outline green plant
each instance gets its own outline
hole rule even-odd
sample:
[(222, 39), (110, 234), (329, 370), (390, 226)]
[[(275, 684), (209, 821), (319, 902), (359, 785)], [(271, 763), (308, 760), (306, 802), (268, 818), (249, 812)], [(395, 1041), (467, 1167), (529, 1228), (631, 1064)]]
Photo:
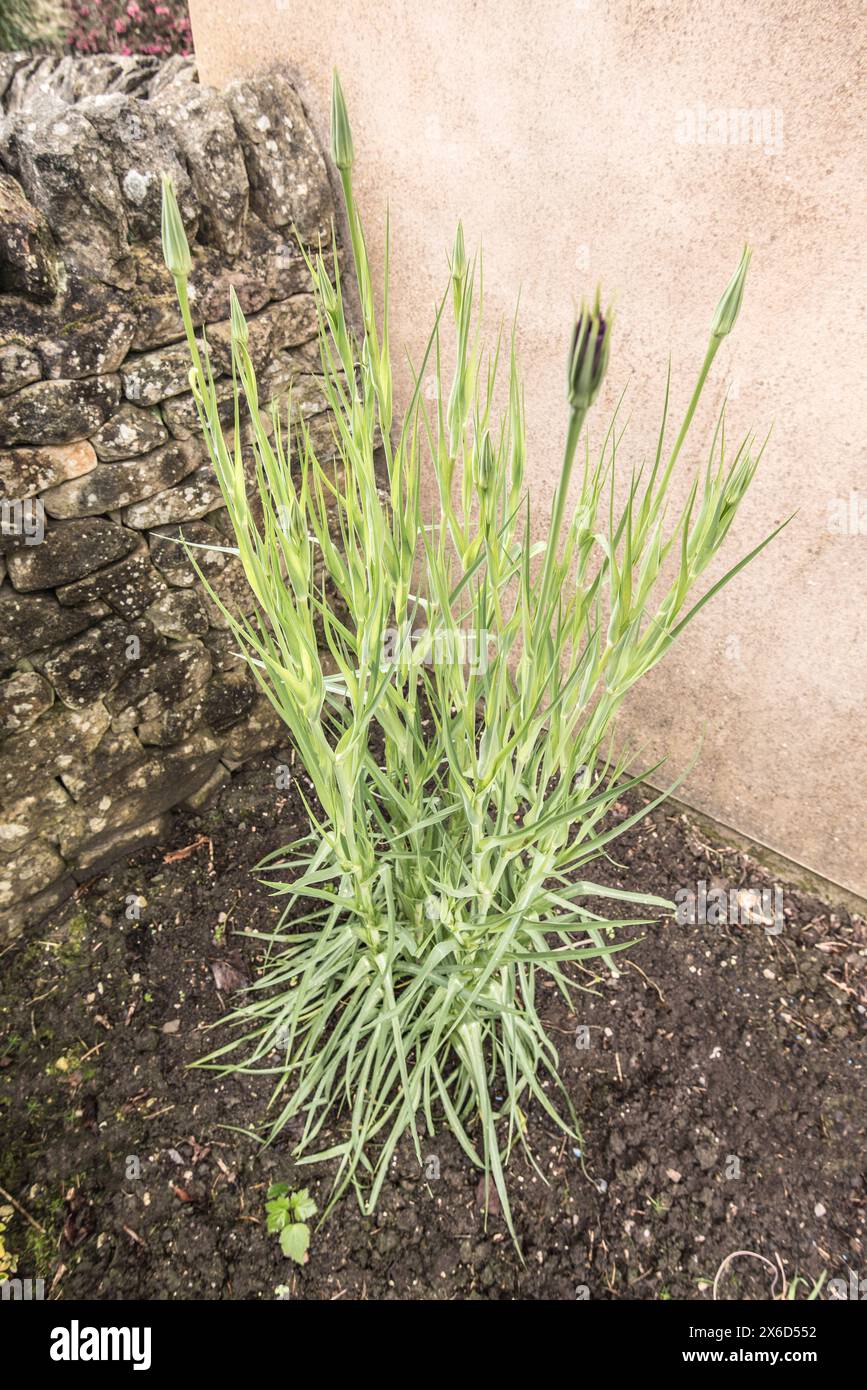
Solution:
[(807, 1290), (805, 1301), (817, 1301), (827, 1278), (827, 1271), (823, 1270), (818, 1279), (811, 1281), (807, 1278), (796, 1274), (783, 1296), (788, 1301), (797, 1301), (800, 1288)]
[[(566, 449), (547, 535), (534, 545), (531, 503), (524, 491), (525, 422), (514, 332), (482, 351), (479, 263), (468, 260), (460, 226), (450, 261), (450, 275), (406, 411), (395, 421), (388, 321), (388, 260), (378, 317), (364, 235), (352, 188), (352, 140), (340, 86), (334, 77), (333, 153), (343, 187), (361, 319), (358, 336), (348, 320), (336, 245), (333, 277), (322, 253), (306, 256), (317, 306), (323, 391), (333, 414), (333, 461), (319, 457), (304, 419), (276, 403), (263, 412), (239, 300), (230, 296), (235, 426), (224, 435), (207, 342), (193, 330), (186, 285), (191, 257), (171, 185), (165, 187), (162, 244), (176, 284), (192, 360), (192, 393), (257, 609), (249, 620), (222, 610), (261, 687), (290, 730), (319, 802), (307, 804), (312, 833), (260, 864), (265, 883), (288, 900), (280, 927), (269, 934), (267, 967), (226, 1021), (238, 1032), (201, 1064), (272, 1075), (275, 1081), (267, 1139), (301, 1115), (298, 1161), (338, 1160), (332, 1201), (352, 1181), (371, 1210), (401, 1136), (409, 1133), (421, 1162), (418, 1117), (431, 1133), (443, 1120), (495, 1188), (512, 1230), (503, 1165), (517, 1141), (532, 1155), (526, 1116), (531, 1104), (576, 1138), (577, 1122), (537, 1007), (539, 981), (546, 976), (571, 1000), (570, 962), (598, 959), (616, 974), (617, 933), (647, 924), (635, 909), (672, 906), (662, 897), (604, 888), (585, 875), (609, 844), (664, 799), (611, 824), (611, 804), (642, 777), (626, 777), (630, 757), (612, 751), (615, 714), (629, 689), (659, 661), (692, 618), (772, 537), (763, 541), (693, 601), (690, 597), (727, 535), (762, 454), (749, 436), (729, 459), (723, 418), (678, 513), (669, 487), (714, 356), (737, 314), (750, 254), (745, 254), (718, 308), (698, 381), (674, 443), (666, 449), (669, 390), (651, 468), (627, 472), (619, 508), (614, 483), (623, 432), (615, 416), (595, 452), (582, 428), (606, 370), (612, 321), (597, 302), (580, 310), (569, 355)], [(430, 515), (421, 508), (422, 473), (434, 478), (439, 500)], [(451, 312), (453, 372), (447, 373), (444, 322)], [(505, 369), (504, 410), (497, 416), (497, 380)], [(431, 407), (421, 386), (429, 372), (437, 383)], [(323, 671), (320, 636), (336, 674)]]
[(15, 1215), (12, 1206), (3, 1204), (0, 1208), (0, 1283), (14, 1275), (17, 1269), (17, 1257), (7, 1249), (5, 1242), (5, 1236), (10, 1219)]
[(0, 51), (9, 51), (26, 48), (32, 39), (33, 18), (32, 9), (27, 0), (13, 0), (7, 13), (5, 5), (0, 17)]
[(317, 1212), (316, 1204), (310, 1197), (307, 1189), (293, 1192), (285, 1182), (270, 1185), (266, 1204), (267, 1228), (269, 1234), (278, 1234), (282, 1251), (285, 1256), (302, 1265), (307, 1262), (310, 1237), (308, 1222)]
[(62, 0), (4, 0), (0, 10), (0, 51), (27, 49), (42, 50), (61, 41), (66, 15), (66, 7)]

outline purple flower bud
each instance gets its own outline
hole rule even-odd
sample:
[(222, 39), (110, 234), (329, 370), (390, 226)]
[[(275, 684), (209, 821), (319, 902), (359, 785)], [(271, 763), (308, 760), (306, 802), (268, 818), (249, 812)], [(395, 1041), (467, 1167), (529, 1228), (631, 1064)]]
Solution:
[(610, 314), (606, 317), (601, 313), (598, 289), (593, 309), (584, 301), (573, 333), (569, 357), (567, 382), (569, 402), (573, 410), (587, 411), (595, 399), (604, 378), (608, 361), (612, 320)]

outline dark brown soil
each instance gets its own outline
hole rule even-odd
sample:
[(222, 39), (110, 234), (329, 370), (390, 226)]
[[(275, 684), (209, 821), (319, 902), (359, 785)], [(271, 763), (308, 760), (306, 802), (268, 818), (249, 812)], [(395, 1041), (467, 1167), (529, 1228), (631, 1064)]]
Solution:
[[(275, 921), (280, 907), (250, 876), (250, 865), (303, 829), (300, 809), (274, 788), (278, 754), (245, 768), (206, 814), (176, 818), (171, 842), (105, 874), (47, 922), (4, 952), (0, 1001), (0, 1183), (40, 1228), (15, 1211), (5, 1237), (22, 1277), (45, 1277), (53, 1298), (268, 1299), (283, 1295), (304, 1299), (704, 1299), (719, 1265), (734, 1251), (756, 1251), (810, 1282), (865, 1274), (867, 935), (864, 922), (792, 888), (785, 891), (785, 930), (774, 937), (758, 926), (679, 926), (665, 920), (650, 929), (617, 980), (606, 977), (569, 1012), (553, 990), (544, 1010), (584, 1132), (581, 1146), (566, 1142), (536, 1110), (528, 1117), (531, 1143), (547, 1183), (516, 1153), (509, 1170), (523, 1265), (497, 1212), (485, 1221), (479, 1177), (446, 1132), (425, 1138), (425, 1171), (406, 1144), (373, 1217), (364, 1217), (351, 1194), (313, 1234), (309, 1263), (302, 1269), (285, 1260), (263, 1224), (266, 1188), (273, 1180), (310, 1187), (323, 1207), (329, 1186), (329, 1169), (293, 1169), (288, 1134), (265, 1152), (239, 1131), (261, 1120), (268, 1083), (187, 1068), (216, 1041), (203, 1030), (225, 1010), (211, 965), (221, 961), (252, 975), (260, 947), (243, 932)], [(700, 880), (729, 887), (770, 885), (770, 878), (738, 853), (709, 846), (686, 817), (662, 809), (614, 844), (618, 864), (603, 863), (595, 877), (671, 896)], [(723, 1273), (719, 1296), (769, 1298), (772, 1277), (759, 1261), (740, 1256)], [(138, 894), (145, 900), (137, 921), (129, 905)], [(585, 1025), (591, 1045), (578, 1046)]]

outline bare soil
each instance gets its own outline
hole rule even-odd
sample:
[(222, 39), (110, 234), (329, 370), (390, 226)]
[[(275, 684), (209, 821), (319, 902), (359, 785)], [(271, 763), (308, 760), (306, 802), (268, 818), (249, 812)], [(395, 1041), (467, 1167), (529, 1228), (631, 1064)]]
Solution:
[[(522, 1262), (495, 1210), (486, 1217), (480, 1177), (445, 1131), (426, 1137), (424, 1169), (405, 1145), (372, 1217), (348, 1194), (313, 1235), (309, 1261), (302, 1269), (283, 1258), (263, 1219), (266, 1190), (274, 1180), (309, 1187), (323, 1208), (329, 1188), (329, 1167), (294, 1169), (289, 1133), (265, 1151), (242, 1131), (259, 1123), (268, 1097), (267, 1079), (226, 1078), (188, 1066), (216, 1041), (206, 1030), (229, 1007), (231, 986), (255, 974), (261, 946), (244, 932), (276, 922), (280, 907), (249, 873), (263, 854), (302, 833), (303, 809), (288, 793), (275, 791), (274, 766), (289, 759), (279, 752), (244, 768), (206, 813), (176, 817), (169, 842), (107, 872), (0, 956), (0, 1183), (19, 1205), (5, 1235), (22, 1277), (45, 1277), (52, 1298), (120, 1299), (707, 1299), (718, 1267), (735, 1251), (755, 1251), (809, 1282), (865, 1274), (867, 933), (864, 921), (784, 884), (785, 926), (776, 937), (757, 925), (681, 926), (661, 916), (615, 979), (606, 976), (569, 1011), (553, 989), (543, 1009), (583, 1131), (581, 1144), (565, 1141), (536, 1109), (529, 1112), (529, 1136), (545, 1182), (518, 1152), (508, 1169)], [(662, 808), (618, 841), (595, 877), (669, 896), (690, 885), (772, 887), (769, 876), (737, 852), (707, 844), (687, 816)], [(722, 1272), (719, 1297), (771, 1298), (772, 1276), (760, 1261), (741, 1255)], [(615, 808), (626, 816), (633, 793)]]

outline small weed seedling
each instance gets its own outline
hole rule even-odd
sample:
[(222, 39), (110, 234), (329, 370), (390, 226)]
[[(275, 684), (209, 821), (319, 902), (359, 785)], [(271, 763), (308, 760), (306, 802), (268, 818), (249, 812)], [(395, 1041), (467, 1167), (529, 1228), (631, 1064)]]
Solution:
[(307, 1263), (310, 1240), (310, 1231), (307, 1223), (317, 1212), (316, 1203), (310, 1198), (308, 1188), (292, 1191), (286, 1183), (271, 1184), (266, 1202), (267, 1228), (269, 1234), (278, 1234), (283, 1255), (301, 1265)]

